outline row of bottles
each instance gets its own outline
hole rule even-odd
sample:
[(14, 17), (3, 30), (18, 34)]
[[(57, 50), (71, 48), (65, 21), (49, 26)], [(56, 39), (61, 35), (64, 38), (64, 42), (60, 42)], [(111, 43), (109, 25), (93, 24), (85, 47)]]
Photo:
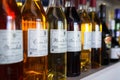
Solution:
[[(46, 13), (44, 10), (40, 0), (26, 0), (26, 1), (19, 4), (16, 4), (16, 0), (1, 0), (0, 3), (1, 7), (0, 8), (0, 26), (1, 24), (0, 31), (0, 45), (1, 43), (0, 50), (0, 80), (66, 80), (68, 75), (68, 77), (80, 76), (81, 72), (87, 71), (91, 69), (98, 68), (102, 65), (108, 65), (110, 61), (109, 62), (110, 58), (111, 40), (111, 36), (108, 29), (107, 28), (105, 20), (105, 13), (103, 14), (104, 10), (99, 12), (102, 12), (99, 17), (97, 14), (96, 11), (96, 0), (90, 0), (90, 5), (88, 9), (86, 5), (86, 0), (79, 0), (79, 6), (78, 11), (75, 7), (75, 1), (73, 0), (66, 0), (65, 3), (65, 7), (62, 7), (61, 2), (61, 0), (49, 0), (49, 5), (47, 8)], [(19, 7), (18, 9), (17, 5), (21, 7)], [(101, 8), (100, 10), (104, 9), (100, 7)], [(24, 4), (23, 6), (20, 4)]]

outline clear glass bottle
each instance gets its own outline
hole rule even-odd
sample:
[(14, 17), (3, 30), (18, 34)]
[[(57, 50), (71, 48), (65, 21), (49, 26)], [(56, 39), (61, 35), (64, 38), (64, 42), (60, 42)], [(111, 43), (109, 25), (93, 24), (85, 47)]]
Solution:
[(91, 0), (90, 3), (89, 9), (89, 13), (88, 13), (90, 17), (92, 25), (92, 42), (91, 57), (91, 68), (97, 68), (101, 67), (101, 55), (102, 41), (102, 25), (96, 11), (96, 0)]
[(80, 29), (81, 31), (80, 24), (80, 19), (75, 7), (74, 0), (66, 0), (65, 5), (65, 13), (67, 20), (67, 26), (68, 24), (67, 29), (67, 75), (68, 77), (72, 77), (79, 76), (80, 74), (80, 61), (81, 45), (81, 34)]
[(23, 80), (23, 42), (21, 26), (21, 14), (18, 7), (17, 6), (16, 2), (14, 1), (16, 0), (0, 0), (0, 80)]
[(47, 10), (47, 16), (49, 31), (49, 47), (48, 62), (48, 80), (66, 80), (66, 68), (67, 62), (66, 64), (67, 58), (66, 59), (67, 45), (67, 23), (66, 18), (62, 9), (62, 7), (60, 1), (61, 0), (50, 0), (49, 6)]
[(86, 71), (90, 69), (91, 67), (91, 39), (92, 35), (91, 37), (92, 31), (92, 27), (89, 15), (88, 14), (86, 11), (87, 7), (86, 4), (86, 0), (79, 0), (79, 4), (78, 13), (80, 18), (82, 22), (81, 23), (81, 42), (82, 46), (80, 58), (81, 57), (80, 59), (81, 61), (81, 71)]
[(22, 28), (23, 32), (24, 48), (24, 80), (47, 80), (48, 62), (47, 64), (48, 60), (47, 58), (48, 52), (48, 28), (46, 18), (45, 12), (41, 4), (41, 1), (39, 0), (26, 0), (26, 1), (22, 9)]

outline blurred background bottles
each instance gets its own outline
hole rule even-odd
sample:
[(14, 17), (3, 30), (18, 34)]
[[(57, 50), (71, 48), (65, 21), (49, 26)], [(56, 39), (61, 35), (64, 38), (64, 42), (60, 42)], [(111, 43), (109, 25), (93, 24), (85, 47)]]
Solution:
[(23, 42), (22, 38), (21, 21), (21, 14), (18, 7), (17, 6), (16, 2), (14, 1), (16, 0), (0, 0), (0, 80), (23, 80), (23, 46), (22, 42)]
[(90, 20), (90, 16), (89, 18), (87, 11), (86, 13), (87, 8), (86, 4), (86, 0), (79, 0), (79, 4), (78, 13), (81, 20), (81, 44), (82, 46), (80, 59), (81, 61), (81, 71), (86, 71), (90, 69), (91, 67), (91, 39), (92, 35), (91, 37), (92, 30), (92, 26)]
[(116, 41), (119, 43), (120, 46), (120, 9), (117, 9), (116, 7), (115, 12), (115, 37)]
[(110, 62), (115, 62), (119, 61), (119, 54), (120, 50), (119, 43), (116, 39), (115, 36), (115, 20), (111, 20), (109, 24), (110, 25), (109, 28), (110, 26), (110, 31), (112, 35), (112, 41), (110, 55)]
[(110, 62), (110, 54), (111, 44), (112, 36), (109, 30), (108, 31), (108, 27), (106, 21), (106, 5), (105, 4), (101, 4), (99, 7), (99, 17), (102, 24), (102, 47), (101, 60), (101, 64), (104, 65), (108, 65)]
[(102, 43), (102, 25), (99, 18), (98, 17), (96, 9), (96, 0), (90, 0), (89, 12), (88, 13), (90, 17), (92, 25), (92, 41), (91, 45), (92, 43), (91, 57), (91, 68), (99, 68), (101, 65), (101, 49), (102, 45), (101, 47)]
[(48, 68), (47, 70), (48, 63), (47, 65), (48, 59), (47, 60), (48, 50), (48, 28), (47, 24), (46, 17), (43, 7), (40, 0), (26, 0), (25, 4), (23, 5), (22, 12), (22, 25), (24, 45), (24, 80), (47, 80), (47, 75)]
[(49, 31), (49, 47), (48, 62), (48, 80), (65, 80), (67, 79), (66, 75), (67, 67), (66, 69), (67, 61), (66, 55), (67, 49), (67, 23), (66, 18), (62, 9), (61, 3), (60, 0), (50, 0), (48, 10), (47, 8), (46, 14), (47, 12), (47, 16)]
[(72, 77), (79, 76), (80, 74), (80, 61), (81, 45), (81, 34), (80, 29), (81, 31), (80, 24), (80, 19), (77, 12), (75, 7), (75, 3), (74, 0), (66, 0), (65, 5), (65, 13), (67, 20), (67, 26), (68, 24), (67, 29), (67, 75), (68, 77)]

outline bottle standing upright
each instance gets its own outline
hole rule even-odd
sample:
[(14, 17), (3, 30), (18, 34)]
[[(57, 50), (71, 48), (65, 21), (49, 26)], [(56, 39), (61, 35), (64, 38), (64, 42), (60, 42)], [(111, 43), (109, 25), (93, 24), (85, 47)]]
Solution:
[(109, 24), (110, 26), (110, 31), (112, 35), (112, 41), (110, 55), (110, 62), (118, 62), (119, 60), (119, 55), (120, 49), (119, 42), (116, 40), (115, 35), (116, 31), (115, 30), (115, 20), (111, 20)]
[(67, 31), (67, 76), (70, 77), (79, 76), (80, 74), (80, 55), (81, 51), (80, 53), (81, 49), (81, 34), (80, 29), (81, 31), (80, 24), (80, 19), (77, 12), (74, 4), (74, 0), (67, 0), (65, 3), (65, 13), (67, 20), (67, 26), (68, 24)]
[(102, 24), (102, 47), (101, 60), (101, 64), (104, 65), (108, 65), (110, 62), (110, 56), (111, 42), (111, 38), (112, 40), (111, 36), (110, 31), (109, 31), (107, 26), (106, 23), (106, 5), (105, 4), (101, 4), (101, 6), (99, 6), (99, 17)]
[(92, 25), (92, 42), (91, 57), (91, 68), (99, 68), (101, 65), (101, 54), (102, 40), (102, 25), (96, 11), (96, 0), (90, 0), (90, 4), (88, 13), (90, 17)]
[(65, 15), (62, 9), (62, 7), (60, 1), (61, 0), (50, 0), (49, 6), (47, 10), (47, 16), (49, 31), (49, 47), (48, 62), (48, 80), (66, 80), (66, 68), (67, 62), (66, 64), (67, 58), (66, 59), (67, 45), (67, 23)]
[(117, 9), (116, 7), (115, 12), (115, 19), (110, 21), (110, 29), (112, 36), (112, 44), (111, 49), (110, 60), (111, 62), (115, 62), (119, 61), (120, 52), (119, 54), (120, 50), (120, 15), (119, 17), (120, 13), (120, 9)]
[(119, 44), (120, 46), (120, 9), (116, 8), (115, 11), (115, 20), (114, 18), (115, 22), (115, 38), (116, 40)]
[(82, 72), (89, 70), (91, 67), (91, 39), (92, 27), (89, 15), (88, 14), (86, 11), (87, 7), (86, 4), (86, 0), (79, 0), (79, 3), (78, 14), (82, 22), (81, 23), (81, 45), (82, 43), (81, 49), (81, 53), (80, 57), (81, 63), (81, 71), (84, 71)]
[(16, 1), (14, 0), (0, 0), (0, 80), (23, 80), (23, 41), (22, 37), (21, 22), (21, 14), (18, 7), (17, 6)]
[(48, 68), (47, 70), (48, 63), (47, 65), (48, 59), (47, 60), (48, 50), (48, 29), (46, 20), (46, 16), (43, 8), (41, 4), (40, 0), (26, 0), (26, 1), (22, 9), (22, 28), (23, 32), (24, 48), (24, 80), (47, 80), (47, 74)]

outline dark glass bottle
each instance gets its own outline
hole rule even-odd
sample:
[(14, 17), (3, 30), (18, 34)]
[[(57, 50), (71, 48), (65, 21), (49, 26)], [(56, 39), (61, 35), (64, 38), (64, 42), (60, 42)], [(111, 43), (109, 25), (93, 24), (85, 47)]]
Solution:
[(119, 53), (120, 49), (119, 42), (116, 40), (115, 35), (115, 20), (111, 20), (110, 23), (110, 31), (112, 35), (112, 42), (111, 47), (110, 58), (110, 62), (118, 62), (119, 60)]
[(80, 75), (80, 61), (81, 45), (81, 40), (80, 25), (80, 19), (78, 15), (74, 4), (74, 0), (66, 0), (65, 5), (65, 13), (67, 20), (67, 26), (68, 24), (67, 31), (67, 75), (68, 77), (72, 77)]
[(90, 10), (88, 14), (89, 14), (91, 20), (92, 26), (92, 42), (91, 57), (91, 68), (99, 68), (101, 65), (101, 49), (102, 45), (101, 47), (102, 43), (102, 25), (99, 18), (98, 17), (96, 10), (96, 0), (90, 0), (90, 4), (89, 9)]
[(18, 7), (17, 6), (16, 1), (14, 0), (0, 0), (0, 80), (23, 80), (23, 45), (21, 25), (21, 14)]
[(116, 40), (119, 44), (120, 46), (120, 9), (115, 9), (115, 36), (114, 36)]
[(110, 30), (109, 32), (108, 27), (106, 23), (106, 5), (105, 4), (101, 4), (99, 7), (99, 17), (102, 23), (102, 47), (101, 60), (101, 64), (104, 65), (108, 65), (110, 62), (110, 56), (111, 42), (112, 38), (111, 37)]

